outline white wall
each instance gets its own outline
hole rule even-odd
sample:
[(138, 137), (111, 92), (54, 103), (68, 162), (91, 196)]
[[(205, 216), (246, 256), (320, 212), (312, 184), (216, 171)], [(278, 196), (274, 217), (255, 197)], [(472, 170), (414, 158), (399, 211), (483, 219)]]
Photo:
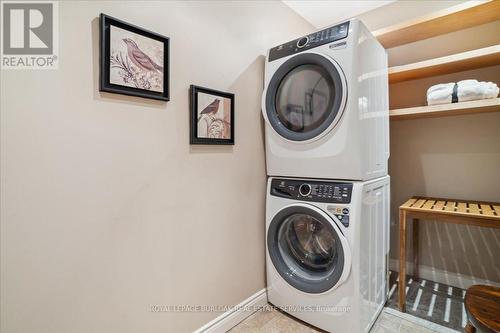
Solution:
[[(219, 313), (150, 313), (150, 305), (235, 305), (264, 287), (264, 215), (265, 171), (262, 124), (260, 110), (265, 49), (308, 32), (313, 28), (280, 2), (187, 2), (101, 1), (81, 2), (60, 2), (60, 68), (53, 71), (1, 71), (1, 331), (5, 333), (123, 332), (190, 332), (216, 317)], [(167, 103), (98, 92), (98, 16), (102, 12), (171, 38), (171, 101)], [(189, 146), (188, 90), (190, 83), (233, 92), (236, 96), (236, 146)]]

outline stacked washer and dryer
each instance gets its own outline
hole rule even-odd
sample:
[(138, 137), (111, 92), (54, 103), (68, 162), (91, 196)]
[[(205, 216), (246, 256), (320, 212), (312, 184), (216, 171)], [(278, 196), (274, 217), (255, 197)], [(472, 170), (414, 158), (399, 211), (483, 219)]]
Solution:
[(387, 262), (389, 246), (389, 177), (387, 171), (389, 151), (388, 92), (387, 57), (385, 50), (360, 21), (352, 20), (269, 49), (265, 67), (265, 86), (262, 109), (265, 120), (266, 160), (268, 179), (266, 202), (266, 253), (268, 302), (304, 321), (329, 332), (368, 332), (385, 304), (387, 292)]

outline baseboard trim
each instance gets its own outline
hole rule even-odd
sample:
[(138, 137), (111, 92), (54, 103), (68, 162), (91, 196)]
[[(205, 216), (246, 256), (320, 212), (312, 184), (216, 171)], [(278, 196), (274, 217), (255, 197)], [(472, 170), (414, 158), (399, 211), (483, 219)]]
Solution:
[[(446, 271), (437, 269), (433, 267), (422, 265), (418, 266), (419, 277), (428, 280), (464, 289), (466, 289), (472, 285), (477, 284), (483, 284), (492, 285), (500, 287), (500, 283), (493, 281), (484, 279), (480, 279), (472, 276), (464, 275), (459, 273), (451, 272)], [(389, 265), (391, 270), (399, 272), (399, 260), (395, 259), (390, 259)], [(413, 273), (413, 264), (407, 261), (406, 266), (407, 274), (412, 275)]]
[(228, 311), (222, 314), (216, 318), (195, 331), (192, 333), (222, 333), (226, 332), (241, 322), (260, 308), (267, 304), (267, 296), (266, 289), (264, 288), (243, 301)]

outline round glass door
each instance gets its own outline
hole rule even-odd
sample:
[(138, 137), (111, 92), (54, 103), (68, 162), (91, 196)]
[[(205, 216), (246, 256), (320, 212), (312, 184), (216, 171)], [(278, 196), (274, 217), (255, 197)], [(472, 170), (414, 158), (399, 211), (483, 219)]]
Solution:
[(338, 117), (341, 112), (342, 99), (344, 93), (340, 73), (330, 60), (316, 54), (301, 54), (286, 61), (276, 72), (269, 84), (266, 97), (266, 112), (271, 125), (279, 134), (287, 139), (295, 141), (304, 141), (316, 137), (325, 131)]
[(310, 293), (320, 293), (331, 289), (339, 280), (342, 274), (344, 265), (344, 253), (338, 232), (333, 227), (330, 221), (317, 212), (304, 206), (288, 207), (279, 212), (271, 222), (268, 232), (268, 248), (271, 259), (278, 272), (286, 281), (299, 290)]

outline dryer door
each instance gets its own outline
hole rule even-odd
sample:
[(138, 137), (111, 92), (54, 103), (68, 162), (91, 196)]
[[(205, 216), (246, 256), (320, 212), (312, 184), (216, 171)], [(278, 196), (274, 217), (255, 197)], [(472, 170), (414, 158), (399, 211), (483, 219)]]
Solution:
[(274, 266), (281, 276), (293, 287), (307, 293), (322, 293), (328, 291), (342, 283), (348, 276), (350, 269), (350, 253), (347, 241), (334, 221), (326, 214), (316, 207), (306, 204), (293, 204), (282, 209), (273, 218), (268, 228), (267, 241), (268, 252)]
[(266, 117), (268, 122), (279, 135), (288, 140), (298, 142), (305, 142), (317, 139), (333, 128), (339, 120), (343, 112), (347, 94), (344, 76), (339, 66), (331, 58), (315, 53), (302, 53), (291, 58), (282, 64), (274, 74), (269, 83), (267, 88), (265, 100)]

